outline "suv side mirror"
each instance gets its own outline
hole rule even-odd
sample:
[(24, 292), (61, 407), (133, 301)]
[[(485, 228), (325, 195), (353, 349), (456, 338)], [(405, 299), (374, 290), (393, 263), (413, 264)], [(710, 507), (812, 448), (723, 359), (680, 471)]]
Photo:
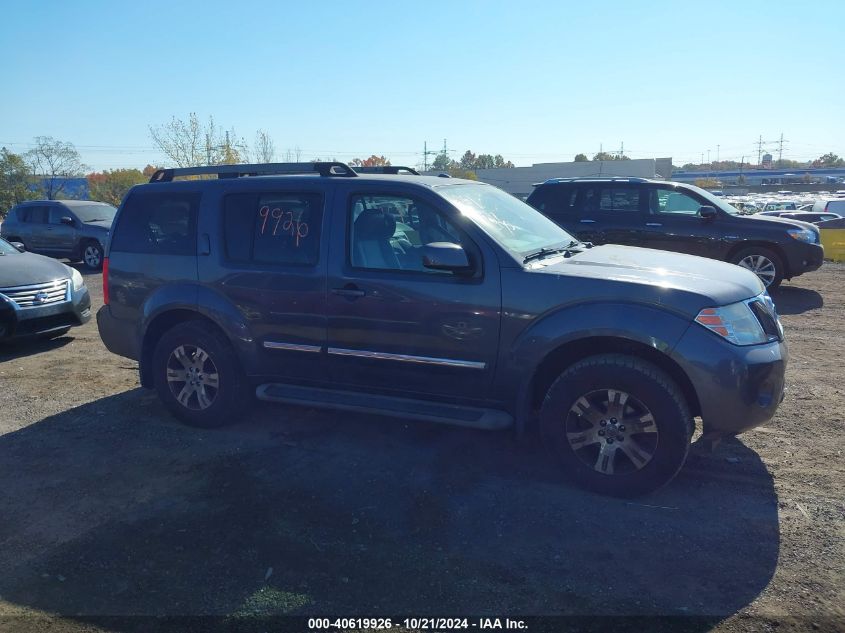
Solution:
[(434, 242), (422, 246), (422, 262), (424, 267), (428, 269), (449, 271), (454, 273), (470, 271), (471, 267), (466, 253), (462, 246), (454, 243), (444, 242)]
[(12, 246), (20, 252), (22, 253), (26, 251), (25, 245), (23, 243), (19, 242), (10, 242), (11, 246)]
[(699, 207), (698, 214), (703, 220), (711, 220), (717, 217), (717, 211), (715, 207), (708, 205)]
[(75, 224), (73, 219), (69, 216), (64, 216), (60, 218), (60, 220), (61, 224), (70, 226), (74, 226)]

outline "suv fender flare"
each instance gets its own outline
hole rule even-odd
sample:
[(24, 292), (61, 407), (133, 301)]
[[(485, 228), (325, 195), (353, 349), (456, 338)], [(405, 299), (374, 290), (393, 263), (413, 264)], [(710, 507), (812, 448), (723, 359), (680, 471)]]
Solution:
[(626, 342), (636, 346), (650, 348), (671, 361), (671, 353), (693, 321), (687, 316), (648, 304), (602, 301), (563, 307), (542, 317), (518, 336), (508, 350), (502, 350), (498, 366), (509, 368), (497, 377), (495, 391), (506, 394), (508, 384), (517, 385), (515, 415), (517, 433), (521, 434), (530, 417), (534, 383), (538, 370), (557, 352), (566, 366), (584, 357), (606, 352), (607, 341), (617, 341), (622, 348)]

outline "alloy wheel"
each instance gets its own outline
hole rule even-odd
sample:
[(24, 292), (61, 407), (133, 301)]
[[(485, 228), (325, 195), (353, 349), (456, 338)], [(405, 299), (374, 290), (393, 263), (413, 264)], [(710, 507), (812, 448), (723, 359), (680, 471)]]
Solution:
[(638, 399), (626, 392), (612, 389), (602, 389), (586, 393), (577, 399), (566, 416), (566, 436), (570, 447), (580, 460), (598, 472), (608, 475), (623, 474), (640, 470), (652, 460), (658, 446), (659, 432), (651, 411)]
[(181, 345), (171, 353), (166, 366), (168, 386), (175, 399), (185, 408), (193, 410), (205, 410), (213, 404), (219, 391), (219, 377), (217, 368), (206, 351), (197, 346)]
[(90, 245), (85, 248), (83, 256), (86, 265), (92, 268), (96, 268), (100, 265), (101, 259), (101, 253), (99, 248), (93, 245)]
[(763, 255), (748, 255), (738, 262), (738, 265), (743, 267), (755, 273), (767, 288), (773, 282), (776, 276), (776, 268), (774, 263), (768, 258)]

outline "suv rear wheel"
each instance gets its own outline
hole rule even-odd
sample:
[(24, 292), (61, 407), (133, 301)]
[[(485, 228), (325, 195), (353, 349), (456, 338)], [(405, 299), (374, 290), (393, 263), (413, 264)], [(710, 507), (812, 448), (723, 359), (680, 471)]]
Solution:
[(746, 248), (739, 251), (732, 257), (731, 262), (754, 272), (765, 285), (767, 290), (773, 290), (777, 288), (783, 279), (784, 268), (780, 257), (770, 249), (755, 246)]
[(648, 493), (668, 483), (676, 474), (686, 460), (694, 427), (694, 422), (681, 391), (667, 374), (651, 363), (635, 357), (609, 354), (585, 358), (563, 372), (548, 391), (541, 410), (541, 429), (556, 460), (582, 486), (601, 493), (625, 497)]
[(174, 415), (189, 425), (207, 428), (215, 428), (236, 422), (242, 417), (249, 402), (248, 386), (241, 371), (235, 352), (224, 336), (211, 325), (198, 321), (190, 321), (178, 325), (167, 331), (158, 341), (153, 354), (154, 384), (160, 399)]

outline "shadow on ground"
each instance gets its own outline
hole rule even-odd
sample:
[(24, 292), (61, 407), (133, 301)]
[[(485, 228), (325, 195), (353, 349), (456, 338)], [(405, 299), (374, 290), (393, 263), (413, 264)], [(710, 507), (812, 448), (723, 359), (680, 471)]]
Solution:
[(822, 295), (815, 290), (787, 285), (783, 285), (776, 290), (772, 292), (772, 298), (780, 315), (795, 315), (822, 308), (824, 304)]
[(0, 344), (0, 363), (16, 359), (52, 351), (61, 347), (73, 341), (73, 335), (67, 335), (52, 339), (46, 339), (32, 338), (6, 343)]
[(107, 615), (275, 614), (372, 615), (531, 614), (704, 615), (702, 631), (746, 606), (766, 587), (776, 567), (779, 545), (777, 506), (771, 478), (756, 454), (736, 440), (722, 445), (716, 454), (693, 453), (683, 473), (664, 491), (632, 501), (600, 497), (577, 489), (562, 480), (535, 444), (515, 445), (511, 437), (381, 418), (280, 407), (259, 407), (239, 426), (216, 432), (189, 429), (173, 422), (150, 393), (138, 389), (75, 408), (0, 438), (0, 545), (0, 595), (9, 608), (56, 613), (80, 620)]

